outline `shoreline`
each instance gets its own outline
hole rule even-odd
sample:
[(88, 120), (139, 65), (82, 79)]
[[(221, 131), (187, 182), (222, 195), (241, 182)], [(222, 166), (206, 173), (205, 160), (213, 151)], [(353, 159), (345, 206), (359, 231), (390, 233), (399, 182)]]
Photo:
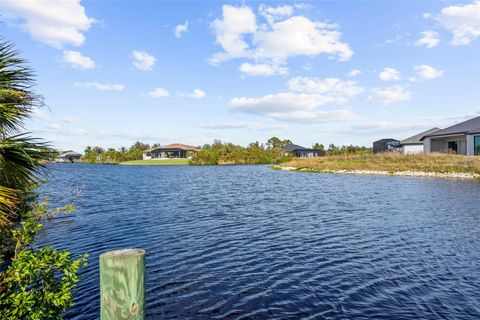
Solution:
[(312, 173), (335, 174), (360, 175), (381, 176), (392, 176), (415, 177), (445, 178), (454, 179), (476, 179), (480, 180), (480, 174), (473, 173), (453, 172), (437, 172), (415, 171), (393, 171), (371, 170), (350, 170), (340, 169), (336, 170), (330, 169), (320, 170), (308, 168), (300, 168), (288, 166), (285, 167), (278, 165), (269, 167), (274, 170), (302, 172)]

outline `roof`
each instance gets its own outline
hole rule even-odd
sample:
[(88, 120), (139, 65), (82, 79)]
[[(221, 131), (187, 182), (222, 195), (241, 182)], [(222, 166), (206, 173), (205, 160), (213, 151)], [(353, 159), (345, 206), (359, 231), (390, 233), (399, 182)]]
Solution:
[(436, 128), (436, 127), (423, 132), (400, 141), (400, 144), (403, 145), (422, 144), (422, 143), (421, 139), (425, 136), (441, 130), (440, 128)]
[(449, 127), (445, 129), (437, 131), (431, 134), (426, 135), (420, 139), (422, 140), (427, 137), (445, 136), (448, 135), (465, 134), (476, 133), (480, 132), (480, 116), (474, 118), (457, 124)]
[(394, 142), (398, 142), (400, 141), (392, 138), (384, 138), (386, 139), (382, 139), (372, 142), (375, 143), (383, 143)]
[(71, 151), (66, 151), (68, 152), (64, 152), (57, 155), (57, 157), (61, 157), (74, 156), (82, 156), (82, 154)]
[(290, 152), (296, 150), (303, 150), (308, 148), (306, 148), (298, 145), (292, 144), (289, 144), (285, 145), (281, 148), (288, 152)]
[(149, 152), (157, 150), (177, 150), (194, 151), (198, 151), (198, 148), (193, 146), (183, 144), (175, 143), (173, 144), (171, 144), (163, 146), (153, 148), (143, 151), (145, 152)]

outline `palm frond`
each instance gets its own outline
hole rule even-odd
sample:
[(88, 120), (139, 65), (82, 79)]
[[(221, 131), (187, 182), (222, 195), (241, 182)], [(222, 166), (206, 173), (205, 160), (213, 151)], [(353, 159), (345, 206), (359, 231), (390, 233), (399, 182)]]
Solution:
[(0, 229), (1, 229), (7, 226), (11, 223), (10, 217), (12, 216), (16, 209), (17, 203), (18, 202), (17, 191), (13, 189), (0, 186)]
[(32, 138), (25, 134), (20, 134), (15, 136), (3, 138), (0, 142), (0, 185), (11, 188), (27, 191), (37, 184), (46, 174), (44, 166), (39, 162), (48, 158), (50, 150), (47, 144), (38, 139)]

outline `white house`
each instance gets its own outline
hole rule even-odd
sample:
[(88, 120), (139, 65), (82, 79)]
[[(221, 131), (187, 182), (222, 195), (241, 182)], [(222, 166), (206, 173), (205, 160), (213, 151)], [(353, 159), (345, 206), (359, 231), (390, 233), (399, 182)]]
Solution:
[(444, 153), (454, 153), (466, 155), (480, 155), (480, 116), (466, 121), (424, 136), (420, 141), (423, 141), (425, 153), (437, 152)]
[(441, 129), (437, 128), (433, 128), (431, 129), (423, 132), (413, 136), (400, 141), (401, 142), (397, 145), (400, 147), (402, 153), (405, 154), (414, 154), (423, 153), (424, 151), (424, 146), (423, 141), (420, 140), (425, 136), (441, 130)]

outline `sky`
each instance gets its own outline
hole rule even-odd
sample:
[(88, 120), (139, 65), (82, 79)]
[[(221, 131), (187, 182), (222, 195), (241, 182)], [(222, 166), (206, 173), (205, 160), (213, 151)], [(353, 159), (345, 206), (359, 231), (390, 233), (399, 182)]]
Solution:
[(203, 145), (217, 139), (242, 145), (276, 136), (307, 147), (315, 143), (370, 146), (374, 140), (385, 138), (403, 139), (433, 127), (445, 127), (480, 115), (480, 1), (249, 1), (235, 2), (213, 1), (148, 1), (0, 0), (0, 33), (4, 40), (12, 41), (37, 74), (35, 92), (44, 96), (46, 106), (35, 110), (25, 129), (50, 142), (59, 149), (83, 151), (86, 146), (114, 147), (129, 146), (136, 141), (165, 144), (176, 143)]

